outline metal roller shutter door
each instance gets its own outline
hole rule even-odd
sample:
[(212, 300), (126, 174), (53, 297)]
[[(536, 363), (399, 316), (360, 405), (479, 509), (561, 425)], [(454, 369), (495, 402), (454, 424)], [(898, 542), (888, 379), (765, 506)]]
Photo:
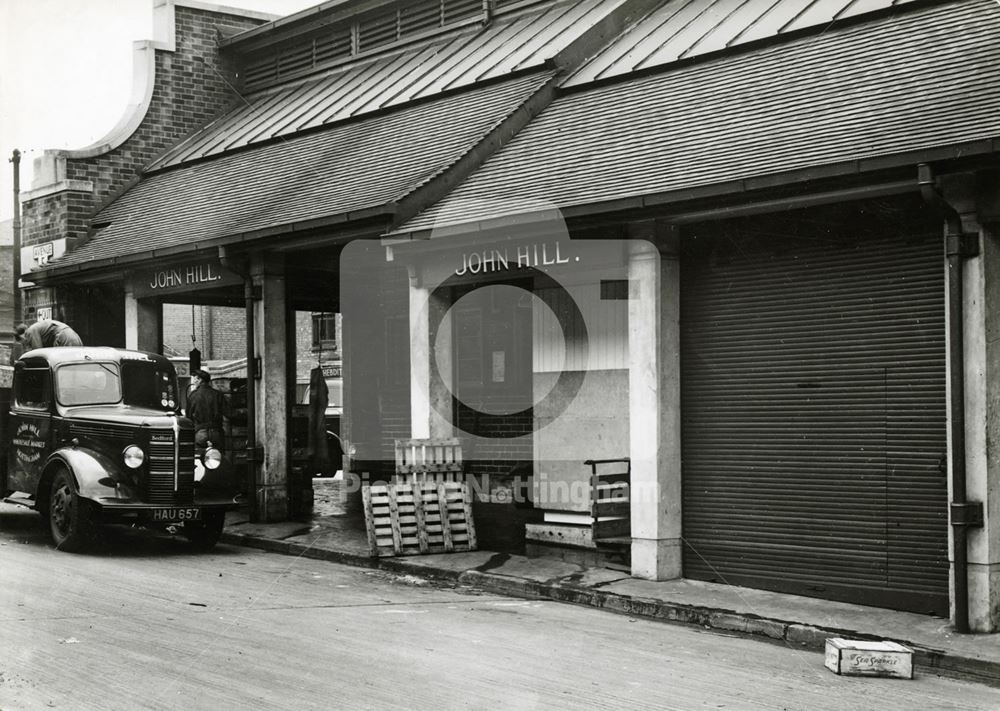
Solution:
[(790, 235), (787, 229), (750, 232), (745, 222), (742, 229), (702, 230), (687, 238), (682, 273), (682, 363), (684, 562), (686, 577), (943, 615), (948, 612), (947, 482), (943, 467), (946, 445), (944, 278), (941, 237), (924, 227), (915, 235), (855, 234), (843, 237)]

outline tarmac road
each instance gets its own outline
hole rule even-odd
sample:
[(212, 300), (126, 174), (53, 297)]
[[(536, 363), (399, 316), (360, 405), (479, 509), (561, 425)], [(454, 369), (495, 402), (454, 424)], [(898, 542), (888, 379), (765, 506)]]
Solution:
[(899, 710), (1000, 709), (1000, 690), (926, 675), (911, 681), (838, 677), (825, 669), (820, 654), (558, 603), (491, 596), (373, 571), (222, 545), (210, 554), (192, 554), (180, 540), (120, 528), (109, 533), (103, 551), (85, 556), (53, 551), (39, 529), (36, 515), (0, 504), (0, 709), (665, 709)]

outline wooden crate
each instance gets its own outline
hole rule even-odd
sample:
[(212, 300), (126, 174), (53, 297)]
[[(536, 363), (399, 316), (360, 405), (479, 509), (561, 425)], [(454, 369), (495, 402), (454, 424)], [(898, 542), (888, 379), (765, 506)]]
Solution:
[(912, 650), (895, 642), (883, 641), (848, 640), (840, 638), (831, 638), (826, 640), (825, 657), (825, 666), (836, 673), (842, 675), (888, 677), (912, 679)]
[(417, 483), (363, 486), (362, 493), (370, 554), (374, 557), (465, 551), (476, 550), (476, 538), (471, 507), (471, 497), (467, 484), (454, 482), (425, 482)]
[(591, 513), (592, 539), (596, 541), (603, 539), (626, 537), (631, 536), (630, 515), (630, 481), (631, 471), (629, 458), (602, 460), (587, 460), (584, 464), (591, 467)]

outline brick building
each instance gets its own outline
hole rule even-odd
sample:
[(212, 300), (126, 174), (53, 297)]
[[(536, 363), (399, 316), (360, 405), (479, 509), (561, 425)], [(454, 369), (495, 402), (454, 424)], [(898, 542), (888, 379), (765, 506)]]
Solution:
[(159, 351), (169, 336), (183, 341), (185, 313), (206, 342), (207, 306), (241, 310), (255, 409), (255, 514), (266, 521), (285, 518), (298, 496), (289, 479), (288, 425), (303, 331), (293, 313), (342, 313), (346, 435), (370, 468), (391, 468), (394, 439), (460, 436), (468, 446), (471, 475), (500, 477), (527, 466), (540, 521), (527, 527), (538, 543), (572, 540), (591, 551), (600, 544), (590, 512), (588, 459), (629, 458), (632, 490), (626, 546), (633, 576), (660, 579), (684, 576), (952, 616), (957, 627), (993, 632), (1000, 624), (997, 463), (987, 447), (998, 427), (995, 282), (1000, 94), (985, 78), (1000, 70), (993, 47), (1000, 11), (989, 0), (823, 0), (741, 4), (663, 0), (345, 2), (271, 22), (228, 14), (197, 2), (159, 4), (165, 39), (147, 46), (151, 84), (118, 138), (88, 151), (49, 154), (25, 206), (26, 243), (54, 242), (54, 262), (34, 271), (29, 306), (56, 308), (94, 337)]

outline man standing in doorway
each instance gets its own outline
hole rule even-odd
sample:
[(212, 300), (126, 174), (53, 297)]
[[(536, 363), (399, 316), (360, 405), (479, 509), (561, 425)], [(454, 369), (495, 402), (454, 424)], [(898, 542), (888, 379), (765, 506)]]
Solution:
[(209, 442), (220, 451), (224, 450), (224, 434), (223, 425), (226, 407), (225, 396), (211, 386), (211, 375), (206, 371), (200, 368), (192, 373), (192, 381), (187, 400), (186, 416), (195, 423), (195, 445), (203, 449)]
[(82, 341), (77, 333), (66, 324), (55, 320), (48, 319), (35, 322), (24, 331), (23, 338), (25, 352), (39, 348), (67, 346), (83, 346)]

